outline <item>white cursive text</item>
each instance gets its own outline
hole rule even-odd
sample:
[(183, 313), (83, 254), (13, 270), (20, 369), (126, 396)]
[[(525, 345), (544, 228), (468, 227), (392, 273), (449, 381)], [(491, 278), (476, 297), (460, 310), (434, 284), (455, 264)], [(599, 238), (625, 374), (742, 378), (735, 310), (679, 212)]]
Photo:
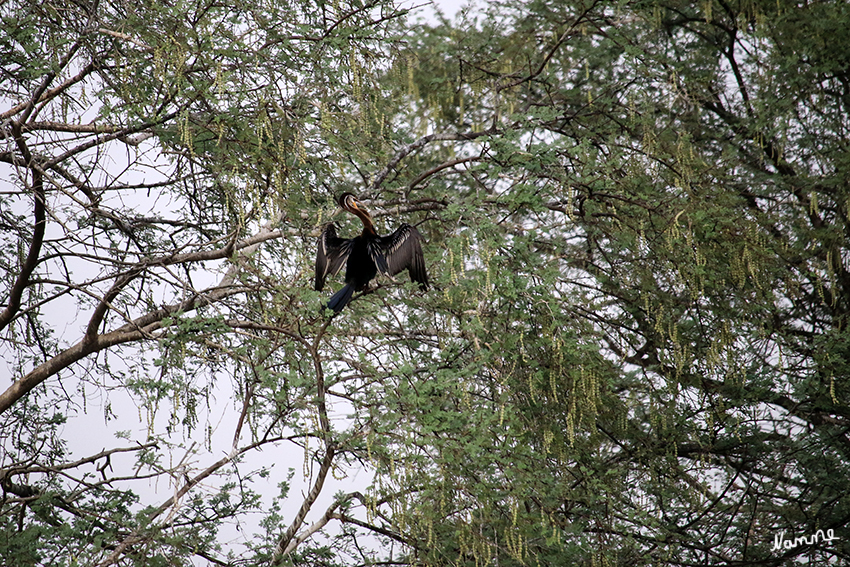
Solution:
[(823, 530), (819, 530), (809, 537), (801, 536), (791, 539), (784, 539), (784, 531), (775, 535), (772, 551), (776, 551), (784, 549), (791, 549), (803, 545), (811, 545), (820, 542), (830, 542), (841, 538), (834, 535), (834, 529), (828, 529), (825, 534)]

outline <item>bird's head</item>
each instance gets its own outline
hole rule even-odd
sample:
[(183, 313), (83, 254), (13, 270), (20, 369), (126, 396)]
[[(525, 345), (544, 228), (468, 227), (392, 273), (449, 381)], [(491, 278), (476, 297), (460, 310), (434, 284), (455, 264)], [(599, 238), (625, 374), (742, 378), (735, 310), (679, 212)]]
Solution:
[(349, 192), (341, 194), (338, 200), (339, 205), (345, 210), (362, 218), (364, 217), (371, 219), (371, 217), (368, 211), (362, 203), (357, 199), (355, 195)]

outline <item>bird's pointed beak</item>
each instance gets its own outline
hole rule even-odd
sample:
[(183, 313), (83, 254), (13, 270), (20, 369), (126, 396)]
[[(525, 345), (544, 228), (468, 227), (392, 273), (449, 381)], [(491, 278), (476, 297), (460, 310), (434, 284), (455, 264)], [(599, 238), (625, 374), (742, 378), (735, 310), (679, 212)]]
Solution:
[(357, 210), (362, 213), (371, 218), (371, 216), (367, 209), (365, 207), (360, 201), (356, 199), (352, 199), (352, 206)]

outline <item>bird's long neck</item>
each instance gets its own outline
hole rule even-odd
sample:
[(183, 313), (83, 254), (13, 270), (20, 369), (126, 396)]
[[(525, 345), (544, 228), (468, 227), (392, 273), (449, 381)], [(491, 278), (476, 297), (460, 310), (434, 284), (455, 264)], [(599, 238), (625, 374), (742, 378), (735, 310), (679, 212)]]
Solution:
[(359, 210), (353, 210), (352, 212), (359, 217), (363, 224), (363, 229), (362, 236), (377, 235), (376, 229), (370, 216), (366, 212)]

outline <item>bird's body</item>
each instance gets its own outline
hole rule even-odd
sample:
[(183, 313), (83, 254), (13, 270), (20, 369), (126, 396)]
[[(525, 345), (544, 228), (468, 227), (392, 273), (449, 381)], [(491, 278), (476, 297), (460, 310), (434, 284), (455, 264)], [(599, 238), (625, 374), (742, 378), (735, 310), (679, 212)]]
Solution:
[(319, 238), (316, 262), (315, 289), (321, 291), (328, 276), (337, 274), (345, 264), (345, 286), (330, 298), (327, 307), (338, 313), (348, 304), (354, 292), (365, 290), (378, 273), (391, 276), (407, 269), (412, 281), (418, 282), (423, 290), (427, 289), (428, 279), (420, 243), (421, 237), (416, 228), (408, 224), (403, 224), (392, 234), (385, 236), (378, 235), (368, 212), (351, 193), (346, 193), (339, 197), (339, 206), (360, 218), (364, 227), (361, 234), (351, 239), (338, 238), (333, 222), (326, 225)]
[(369, 254), (367, 240), (362, 234), (351, 239), (349, 255), (346, 262), (345, 279), (346, 285), (333, 295), (326, 306), (338, 313), (349, 302), (354, 291), (361, 291), (367, 287), (370, 281), (376, 277), (378, 273), (377, 266)]

